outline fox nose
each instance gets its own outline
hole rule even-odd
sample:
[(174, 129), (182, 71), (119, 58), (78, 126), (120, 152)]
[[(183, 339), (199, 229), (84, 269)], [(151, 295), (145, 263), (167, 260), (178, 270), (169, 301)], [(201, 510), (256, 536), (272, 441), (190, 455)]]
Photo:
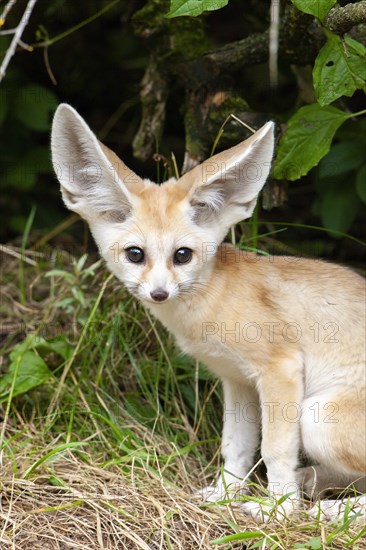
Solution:
[(169, 294), (168, 292), (160, 288), (157, 289), (150, 292), (150, 295), (153, 300), (157, 302), (162, 302), (164, 301), (168, 298)]

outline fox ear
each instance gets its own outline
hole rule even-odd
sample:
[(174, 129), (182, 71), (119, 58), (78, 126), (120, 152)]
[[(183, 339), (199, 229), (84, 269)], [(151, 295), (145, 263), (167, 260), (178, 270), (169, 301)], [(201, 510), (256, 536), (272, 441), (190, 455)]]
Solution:
[(126, 167), (122, 161), (111, 151), (98, 141), (96, 137), (82, 118), (72, 107), (66, 104), (61, 104), (56, 111), (53, 121), (51, 138), (52, 160), (55, 172), (60, 182), (63, 199), (65, 204), (69, 209), (78, 213), (87, 220), (93, 219), (97, 216), (102, 216), (113, 221), (123, 221), (128, 217), (131, 207), (133, 193), (139, 189), (143, 184), (142, 180)]
[(186, 186), (189, 190), (188, 194), (193, 211), (193, 219), (199, 225), (218, 225), (225, 235), (230, 226), (252, 215), (258, 196), (267, 178), (270, 170), (274, 144), (274, 122), (268, 122), (260, 129), (245, 141), (208, 159), (181, 178), (182, 185)]

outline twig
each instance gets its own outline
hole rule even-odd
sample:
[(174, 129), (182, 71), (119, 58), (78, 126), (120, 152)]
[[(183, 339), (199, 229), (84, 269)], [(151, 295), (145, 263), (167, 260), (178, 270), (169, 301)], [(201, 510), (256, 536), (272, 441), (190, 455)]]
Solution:
[(0, 252), (14, 257), (20, 259), (22, 258), (24, 262), (29, 264), (36, 267), (37, 263), (35, 261), (26, 257), (23, 251), (20, 253), (15, 250), (12, 248), (5, 245), (0, 244)]
[(57, 81), (51, 68), (49, 60), (48, 49), (48, 45), (45, 45), (44, 48), (43, 52), (44, 54), (44, 60), (47, 72), (51, 80), (52, 84), (56, 86), (57, 85)]
[(9, 47), (2, 62), (0, 69), (0, 83), (5, 75), (6, 71), (11, 59), (12, 58), (21, 39), (23, 32), (29, 21), (30, 16), (37, 1), (38, 0), (29, 0), (25, 10), (17, 28), (13, 38)]
[(19, 46), (20, 46), (27, 51), (32, 52), (34, 50), (33, 46), (30, 45), (26, 43), (21, 40), (19, 40)]
[(8, 14), (16, 2), (16, 0), (9, 0), (4, 9), (0, 17), (0, 27), (4, 25)]
[[(13, 34), (15, 34), (16, 30), (16, 28), (12, 29), (9, 29), (0, 31), (0, 36), (8, 35)], [(2, 24), (4, 20), (0, 17), (0, 28), (1, 26), (1, 22)]]

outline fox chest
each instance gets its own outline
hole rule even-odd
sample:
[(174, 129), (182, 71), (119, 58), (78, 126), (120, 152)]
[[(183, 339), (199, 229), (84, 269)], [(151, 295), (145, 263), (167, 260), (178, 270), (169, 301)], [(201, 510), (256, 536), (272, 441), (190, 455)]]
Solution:
[(255, 375), (255, 369), (252, 364), (251, 358), (237, 348), (229, 341), (223, 340), (217, 335), (212, 335), (212, 338), (208, 338), (204, 330), (197, 330), (195, 334), (186, 335), (179, 332), (172, 331), (181, 350), (202, 363), (219, 378), (229, 378), (238, 382), (244, 379), (252, 379)]
[(154, 307), (149, 306), (151, 312), (162, 322), (169, 332), (173, 334), (181, 350), (204, 364), (219, 378), (229, 378), (233, 380), (239, 380), (255, 378), (257, 373), (256, 364), (256, 352), (258, 343), (258, 334), (255, 325), (246, 327), (245, 339), (242, 333), (243, 328), (229, 323), (221, 323), (210, 319), (209, 315), (202, 315), (200, 319), (191, 311), (183, 312), (173, 309)]

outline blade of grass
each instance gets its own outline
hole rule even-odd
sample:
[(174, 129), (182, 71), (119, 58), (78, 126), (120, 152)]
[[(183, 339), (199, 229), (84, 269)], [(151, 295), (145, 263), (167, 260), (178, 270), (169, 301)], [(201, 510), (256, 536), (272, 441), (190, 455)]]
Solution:
[[(282, 222), (274, 222), (270, 221), (271, 225), (283, 226), (290, 227), (294, 227), (302, 229), (310, 229), (323, 232), (332, 233), (337, 236), (343, 237), (353, 241), (362, 246), (366, 247), (366, 242), (359, 239), (348, 234), (335, 230), (328, 229), (320, 226), (309, 225), (305, 224), (292, 223)], [(258, 223), (261, 224), (267, 224), (268, 222), (259, 220)], [(251, 222), (247, 222), (246, 221), (247, 225), (251, 225)]]
[(38, 514), (56, 512), (62, 511), (73, 507), (78, 507), (84, 504), (85, 501), (81, 500), (76, 500), (76, 501), (60, 504), (55, 506), (51, 506), (37, 509), (29, 512), (32, 514)]
[(23, 306), (26, 302), (26, 296), (25, 273), (24, 265), (25, 263), (24, 259), (26, 247), (28, 241), (29, 235), (34, 219), (36, 210), (36, 206), (34, 205), (31, 210), (26, 223), (22, 238), (20, 255), (19, 264), (19, 279), (20, 301)]
[(241, 541), (245, 540), (249, 540), (261, 537), (263, 537), (263, 532), (261, 531), (248, 531), (246, 532), (236, 533), (231, 535), (225, 536), (218, 539), (216, 539), (209, 544), (213, 545), (217, 545), (229, 542)]
[(220, 139), (223, 134), (226, 125), (229, 121), (230, 119), (234, 119), (235, 121), (239, 123), (243, 126), (248, 129), (253, 133), (255, 133), (255, 130), (247, 124), (233, 114), (231, 112), (226, 118), (222, 124), (216, 136), (210, 153), (210, 158), (214, 155), (216, 148)]
[(346, 546), (347, 548), (349, 547), (354, 548), (354, 543), (366, 534), (366, 526), (361, 529), (361, 530), (353, 539), (348, 542)]
[(60, 453), (62, 453), (66, 450), (77, 448), (83, 446), (87, 444), (86, 442), (72, 442), (70, 443), (62, 444), (54, 448), (34, 462), (31, 466), (27, 468), (21, 477), (25, 479), (41, 465), (48, 462), (51, 458)]
[(39, 249), (46, 245), (50, 240), (64, 231), (75, 223), (80, 220), (80, 216), (76, 214), (70, 214), (67, 218), (57, 225), (51, 230), (34, 243), (34, 249)]

